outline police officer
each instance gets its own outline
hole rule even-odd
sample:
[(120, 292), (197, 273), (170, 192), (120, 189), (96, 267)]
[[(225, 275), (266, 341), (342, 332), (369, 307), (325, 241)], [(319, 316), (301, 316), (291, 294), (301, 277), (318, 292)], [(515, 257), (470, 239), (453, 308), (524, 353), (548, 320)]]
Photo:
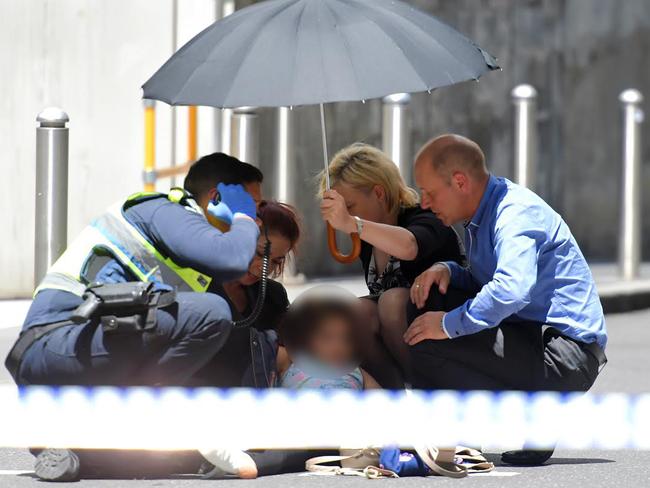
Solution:
[[(19, 338), (7, 360), (7, 367), (18, 384), (132, 385), (137, 384), (160, 385), (182, 384), (211, 358), (224, 344), (232, 327), (230, 308), (220, 296), (204, 293), (213, 281), (219, 282), (231, 280), (245, 273), (255, 252), (259, 230), (255, 221), (256, 203), (241, 185), (220, 183), (218, 187), (221, 203), (214, 204), (216, 179), (197, 178), (196, 170), (186, 182), (197, 194), (176, 187), (168, 193), (140, 193), (111, 208), (85, 228), (49, 271), (37, 289)], [(90, 283), (113, 283), (151, 282), (151, 299), (143, 310), (136, 310), (132, 317), (124, 310), (104, 310), (81, 323), (70, 321), (74, 311), (84, 302), (83, 297)], [(230, 231), (222, 232), (209, 223), (206, 216), (231, 219)], [(218, 153), (208, 157), (215, 164), (231, 165), (243, 164), (227, 155)], [(211, 166), (198, 161), (197, 168)]]

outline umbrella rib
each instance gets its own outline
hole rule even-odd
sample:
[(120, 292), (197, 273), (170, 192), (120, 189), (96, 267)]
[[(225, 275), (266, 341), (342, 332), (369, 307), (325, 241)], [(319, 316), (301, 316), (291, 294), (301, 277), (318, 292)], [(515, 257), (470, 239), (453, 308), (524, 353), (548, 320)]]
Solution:
[[(296, 67), (298, 58), (298, 52), (299, 44), (298, 39), (301, 26), (306, 5), (306, 3), (303, 3), (298, 20), (296, 24), (296, 41), (294, 47), (294, 53), (291, 72), (295, 72)], [(295, 89), (296, 77), (294, 76), (292, 80), (291, 93), (295, 93)]]
[[(431, 39), (449, 55), (450, 59), (466, 71), (469, 71), (470, 75), (468, 79), (474, 79), (475, 76), (464, 63), (460, 62), (449, 50), (449, 49), (436, 38), (411, 20), (401, 15), (399, 17), (408, 23), (420, 32), (424, 34)], [(398, 43), (390, 36), (386, 35), (387, 38), (391, 40), (404, 55), (406, 59), (409, 59), (407, 55)], [(425, 85), (427, 89), (431, 89), (422, 77), (413, 63), (409, 62)], [(371, 22), (374, 24), (383, 32), (382, 27), (378, 24), (376, 20), (366, 17)], [(459, 32), (455, 31), (459, 35), (466, 39), (466, 41), (475, 47), (477, 46), (470, 40)], [(390, 10), (380, 5), (374, 4), (373, 7), (390, 12)], [(442, 23), (441, 24), (446, 26), (446, 24)], [(357, 2), (353, 0), (356, 5)], [(452, 81), (453, 84), (456, 81)]]
[[(232, 81), (236, 80), (239, 73), (246, 60), (257, 43), (260, 37), (258, 31), (258, 35), (255, 38), (250, 44), (246, 50), (245, 54), (241, 58), (241, 60), (232, 78)], [(270, 18), (266, 20), (265, 26), (268, 26), (269, 22), (274, 18), (284, 12), (285, 8), (283, 8), (272, 14)], [(179, 93), (182, 93), (189, 82), (192, 79), (196, 72), (198, 67), (193, 70), (193, 71), (184, 84), (182, 88)], [(223, 98), (222, 105), (224, 109), (226, 104), (225, 102), (230, 94), (232, 90), (232, 82), (231, 87)], [(218, 46), (224, 40), (222, 39), (217, 45)], [(216, 49), (216, 46), (212, 50)], [(294, 4), (296, 0), (294, 0)]]
[(356, 70), (356, 68), (350, 54), (350, 46), (345, 35), (343, 33), (339, 28), (338, 17), (336, 13), (331, 7), (329, 3), (326, 4), (336, 22), (335, 25), (336, 31), (340, 33), (340, 37), (342, 41), (348, 49), (344, 50), (349, 60), (352, 72), (354, 76), (357, 88), (357, 92), (361, 94), (361, 86), (360, 79)]

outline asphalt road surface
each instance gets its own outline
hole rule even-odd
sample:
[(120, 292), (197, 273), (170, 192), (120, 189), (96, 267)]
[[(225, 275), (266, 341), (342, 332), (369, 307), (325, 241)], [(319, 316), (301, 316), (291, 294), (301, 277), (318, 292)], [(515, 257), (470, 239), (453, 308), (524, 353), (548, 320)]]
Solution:
[[(460, 482), (464, 486), (497, 487), (542, 487), (587, 486), (591, 488), (625, 486), (650, 487), (650, 452), (640, 451), (586, 451), (558, 451), (548, 464), (540, 467), (518, 468), (499, 466), (497, 453), (487, 454), (488, 458), (497, 464), (497, 468), (493, 473), (473, 476), (463, 481), (436, 477), (373, 481), (358, 478), (346, 477), (317, 476), (304, 473), (260, 478), (252, 481), (232, 480), (204, 481), (195, 476), (178, 476), (171, 479), (139, 480), (84, 480), (74, 485), (82, 487), (99, 486), (167, 487), (200, 486), (228, 487), (253, 486), (264, 488), (286, 487), (321, 488), (336, 486), (343, 488), (360, 486), (365, 483), (389, 484), (397, 488), (405, 488), (425, 486), (448, 486)], [(593, 391), (637, 393), (650, 391), (650, 310), (606, 316), (610, 338), (607, 352), (609, 363), (597, 381)], [(33, 459), (25, 450), (10, 449), (0, 449), (0, 487), (43, 486), (32, 476)], [(0, 329), (0, 357), (4, 357), (17, 333), (15, 329)], [(0, 383), (11, 382), (3, 367), (0, 373)]]

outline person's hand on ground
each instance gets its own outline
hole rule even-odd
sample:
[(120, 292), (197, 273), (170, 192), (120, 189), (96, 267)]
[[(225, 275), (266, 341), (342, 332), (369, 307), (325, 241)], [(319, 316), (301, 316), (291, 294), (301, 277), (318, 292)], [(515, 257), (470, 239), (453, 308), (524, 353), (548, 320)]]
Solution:
[(447, 290), (450, 280), (450, 273), (448, 267), (442, 264), (437, 263), (416, 278), (410, 290), (410, 296), (411, 302), (415, 304), (419, 310), (423, 308), (428, 298), (432, 285), (436, 284), (441, 294), (445, 294)]
[(227, 184), (219, 183), (217, 189), (220, 195), (220, 200), (229, 208), (233, 215), (237, 213), (241, 213), (246, 215), (253, 219), (256, 219), (256, 205), (254, 200), (250, 194), (239, 184)]
[(435, 340), (441, 340), (449, 338), (442, 327), (442, 322), (445, 312), (426, 312), (415, 319), (404, 334), (404, 342), (411, 346), (428, 339)]
[(320, 205), (322, 218), (330, 224), (334, 229), (350, 233), (357, 232), (355, 219), (349, 213), (344, 198), (335, 190), (326, 190), (323, 195), (323, 199)]

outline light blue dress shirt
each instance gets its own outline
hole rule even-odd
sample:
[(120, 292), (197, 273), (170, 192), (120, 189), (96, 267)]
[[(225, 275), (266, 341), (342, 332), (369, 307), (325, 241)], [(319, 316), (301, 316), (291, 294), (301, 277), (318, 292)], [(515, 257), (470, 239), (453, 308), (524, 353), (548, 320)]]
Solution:
[(607, 340), (606, 327), (602, 308), (589, 267), (568, 227), (561, 217), (535, 193), (506, 179), (490, 176), (478, 209), (470, 222), (466, 223), (465, 244), (469, 266), (465, 268), (454, 262), (444, 262), (450, 269), (452, 286), (472, 292), (477, 292), (476, 297), (444, 315), (443, 328), (449, 337), (453, 338), (475, 333), (497, 326), (506, 319), (530, 321), (548, 324), (570, 338), (587, 343), (597, 342), (604, 350)]

